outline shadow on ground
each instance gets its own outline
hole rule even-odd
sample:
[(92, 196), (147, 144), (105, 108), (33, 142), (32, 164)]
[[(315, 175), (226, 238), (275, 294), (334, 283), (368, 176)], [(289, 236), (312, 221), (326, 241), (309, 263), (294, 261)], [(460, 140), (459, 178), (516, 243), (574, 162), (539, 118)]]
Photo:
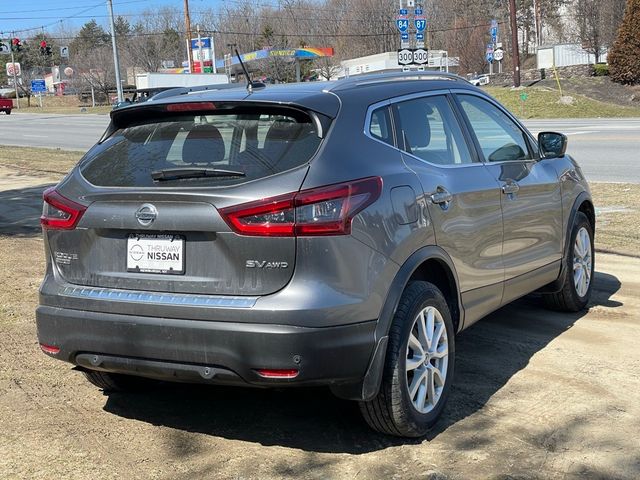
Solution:
[(32, 187), (10, 190), (0, 191), (0, 235), (8, 235), (24, 237), (31, 237), (40, 235), (41, 231), (39, 220), (42, 210), (42, 194), (45, 189), (54, 184), (49, 183)]
[[(119, 416), (173, 428), (183, 432), (194, 432), (231, 439), (296, 448), (309, 452), (324, 452), (360, 454), (383, 449), (394, 445), (420, 443), (422, 440), (407, 440), (372, 434), (360, 416), (356, 402), (338, 400), (326, 389), (267, 390), (244, 388), (175, 385), (142, 394), (109, 394), (104, 409)], [(428, 438), (434, 437), (452, 425), (477, 411), (518, 372), (526, 367), (533, 355), (575, 324), (585, 313), (561, 314), (542, 309), (539, 298), (529, 296), (501, 309), (470, 328), (458, 337), (456, 375), (450, 398), (441, 419)], [(614, 307), (623, 305), (609, 298), (621, 288), (617, 277), (599, 272), (595, 276), (593, 304)], [(191, 448), (188, 442), (179, 441), (174, 448), (178, 457), (182, 448)]]

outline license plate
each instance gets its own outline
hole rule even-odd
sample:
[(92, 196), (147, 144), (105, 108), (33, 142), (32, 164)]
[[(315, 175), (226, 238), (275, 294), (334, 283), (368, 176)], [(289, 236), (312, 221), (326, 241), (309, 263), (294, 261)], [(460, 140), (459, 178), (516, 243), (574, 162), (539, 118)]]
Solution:
[(170, 274), (180, 275), (184, 273), (184, 245), (185, 241), (182, 237), (175, 235), (130, 234), (127, 240), (127, 272)]

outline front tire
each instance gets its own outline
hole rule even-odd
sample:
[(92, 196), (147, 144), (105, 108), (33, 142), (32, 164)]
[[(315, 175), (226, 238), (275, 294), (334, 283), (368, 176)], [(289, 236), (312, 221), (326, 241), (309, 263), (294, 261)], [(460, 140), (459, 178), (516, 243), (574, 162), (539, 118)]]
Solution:
[(559, 292), (544, 295), (544, 300), (547, 307), (554, 310), (565, 312), (577, 312), (583, 310), (588, 304), (592, 289), (595, 266), (594, 241), (593, 227), (586, 216), (582, 212), (578, 212), (575, 218), (570, 237), (569, 249), (565, 256), (565, 265), (566, 273), (562, 287)]
[(438, 419), (448, 396), (453, 377), (455, 344), (453, 324), (447, 302), (438, 288), (431, 283), (420, 281), (410, 282), (403, 293), (391, 326), (382, 382), (379, 392), (371, 401), (360, 402), (361, 413), (369, 426), (381, 433), (404, 437), (419, 437), (425, 435)]

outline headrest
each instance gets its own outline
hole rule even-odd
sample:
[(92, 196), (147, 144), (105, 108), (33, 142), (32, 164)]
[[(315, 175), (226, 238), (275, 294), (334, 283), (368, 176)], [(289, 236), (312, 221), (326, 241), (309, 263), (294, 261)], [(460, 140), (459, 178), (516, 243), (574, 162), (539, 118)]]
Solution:
[(398, 104), (402, 128), (407, 138), (410, 148), (429, 146), (431, 134), (428, 115), (434, 111), (426, 102), (418, 100), (413, 100)]
[(206, 124), (198, 125), (191, 129), (186, 138), (183, 145), (182, 154), (183, 162), (191, 164), (208, 164), (222, 161), (225, 157), (225, 148), (224, 141), (220, 132), (215, 126)]

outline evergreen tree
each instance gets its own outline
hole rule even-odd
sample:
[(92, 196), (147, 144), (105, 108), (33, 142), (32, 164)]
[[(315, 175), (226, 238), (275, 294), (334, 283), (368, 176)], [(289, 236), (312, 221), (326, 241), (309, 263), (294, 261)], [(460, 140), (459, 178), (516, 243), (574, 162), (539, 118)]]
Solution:
[(624, 84), (636, 84), (640, 83), (640, 0), (627, 0), (627, 5), (623, 21), (618, 33), (618, 37), (609, 53), (608, 60), (612, 80)]

